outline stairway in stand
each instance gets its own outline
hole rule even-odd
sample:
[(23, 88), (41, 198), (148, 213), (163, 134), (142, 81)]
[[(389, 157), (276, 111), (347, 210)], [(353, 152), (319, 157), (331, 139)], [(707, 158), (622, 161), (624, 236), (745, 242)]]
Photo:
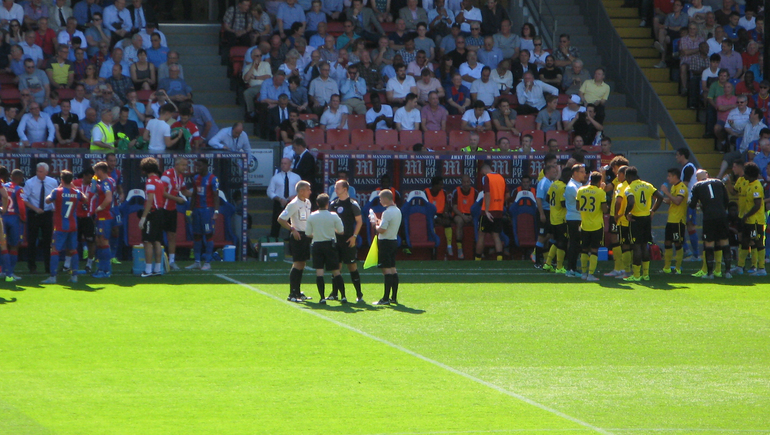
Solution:
[[(654, 41), (651, 28), (639, 27), (640, 21), (637, 8), (622, 8), (623, 0), (602, 0), (615, 28), (658, 94), (682, 133), (689, 146), (695, 153), (701, 166), (713, 176), (717, 174), (723, 155), (714, 150), (714, 139), (704, 139), (704, 124), (698, 121), (696, 117), (696, 110), (687, 108), (687, 97), (679, 96), (679, 86), (678, 81), (671, 81), (671, 74), (668, 68), (658, 69), (653, 66), (660, 61), (660, 54), (653, 46)], [(661, 138), (661, 148), (665, 147), (665, 138)]]

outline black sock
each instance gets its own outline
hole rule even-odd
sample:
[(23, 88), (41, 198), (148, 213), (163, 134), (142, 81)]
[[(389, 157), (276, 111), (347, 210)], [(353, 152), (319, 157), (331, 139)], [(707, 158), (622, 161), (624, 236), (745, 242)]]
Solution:
[(350, 272), (351, 280), (354, 286), (356, 291), (357, 297), (361, 297), (362, 296), (360, 275), (358, 270), (357, 270)]
[[(725, 263), (725, 267), (724, 271), (729, 272), (731, 268), (732, 252), (729, 245), (722, 248), (723, 252), (723, 260)], [(760, 260), (763, 261), (762, 257)]]
[(295, 268), (292, 268), (290, 272), (290, 295), (299, 296), (300, 294), (301, 283), (303, 271)]
[(715, 266), (715, 248), (713, 247), (706, 247), (704, 249), (706, 257), (707, 267), (707, 272), (709, 275), (713, 274)]
[(390, 274), (386, 274), (385, 276), (384, 274), (384, 289), (383, 300), (388, 300), (391, 291), (392, 285), (391, 275)]
[(392, 289), (391, 293), (392, 295), (391, 299), (396, 301), (397, 297), (399, 282), (399, 278), (397, 273), (394, 274), (390, 275), (391, 277)]
[(340, 294), (341, 298), (346, 298), (346, 295), (344, 281), (341, 275), (336, 275), (338, 276), (333, 277), (333, 285), (335, 289), (335, 293), (338, 290)]
[(322, 276), (317, 276), (316, 278), (316, 282), (319, 294), (321, 299), (324, 299), (325, 295), (325, 284), (324, 277)]

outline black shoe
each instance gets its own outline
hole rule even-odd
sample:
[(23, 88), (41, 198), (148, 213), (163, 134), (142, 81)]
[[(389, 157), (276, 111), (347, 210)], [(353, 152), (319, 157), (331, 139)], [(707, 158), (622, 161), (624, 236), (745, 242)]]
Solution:
[(346, 298), (344, 297), (340, 299), (340, 301), (342, 304), (346, 304), (348, 302)]
[(363, 294), (361, 294), (357, 296), (356, 303), (365, 303), (363, 296)]
[(390, 305), (390, 300), (388, 299), (381, 299), (381, 300), (373, 302), (372, 305)]
[(536, 269), (542, 269), (543, 267), (543, 265), (541, 264), (535, 264), (534, 267)]
[(394, 305), (398, 305), (398, 303), (397, 299), (390, 299), (389, 302), (389, 304)]
[(327, 304), (326, 299), (321, 299), (319, 302), (320, 305), (325, 305)]
[(305, 293), (300, 293), (300, 295), (296, 297), (299, 301), (313, 300), (312, 299), (312, 297), (309, 297), (304, 294)]
[(325, 298), (325, 300), (330, 301), (334, 301), (338, 300), (337, 296), (335, 295), (329, 295), (329, 296)]

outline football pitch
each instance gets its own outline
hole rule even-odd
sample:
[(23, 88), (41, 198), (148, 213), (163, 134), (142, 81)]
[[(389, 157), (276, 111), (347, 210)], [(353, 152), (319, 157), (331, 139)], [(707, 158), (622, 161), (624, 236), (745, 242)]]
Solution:
[[(689, 276), (700, 263), (686, 263), (685, 276), (654, 274), (650, 282), (626, 283), (607, 277), (594, 284), (532, 269), (532, 262), (400, 262), (399, 306), (372, 307), (382, 295), (382, 276), (373, 268), (361, 273), (366, 304), (319, 304), (313, 271), (304, 272), (303, 292), (314, 299), (300, 304), (287, 302), (288, 263), (214, 263), (212, 272), (186, 271), (145, 279), (132, 277), (124, 264), (109, 281), (81, 278), (82, 283), (40, 286), (43, 275), (25, 276), (21, 282), (0, 284), (0, 434), (332, 434), (336, 435), (519, 434), (770, 434), (770, 286), (766, 278), (739, 277), (706, 282)], [(356, 299), (348, 274), (343, 272), (349, 299)], [(327, 295), (332, 281), (327, 274)]]

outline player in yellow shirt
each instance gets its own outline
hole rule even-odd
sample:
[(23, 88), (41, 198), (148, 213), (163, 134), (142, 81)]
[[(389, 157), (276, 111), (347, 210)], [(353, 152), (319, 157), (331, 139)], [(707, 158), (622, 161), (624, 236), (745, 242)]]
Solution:
[(617, 175), (619, 182), (618, 186), (614, 194), (614, 200), (611, 206), (611, 213), (615, 218), (615, 222), (618, 228), (618, 234), (621, 251), (623, 269), (621, 273), (616, 274), (615, 277), (619, 279), (623, 279), (629, 276), (632, 272), (632, 253), (629, 223), (625, 216), (624, 211), (627, 205), (627, 199), (625, 193), (629, 183), (626, 179), (627, 166), (618, 169)]
[(681, 267), (684, 253), (683, 246), (684, 237), (686, 233), (687, 200), (689, 193), (687, 186), (680, 178), (681, 171), (675, 167), (668, 170), (667, 181), (669, 185), (663, 184), (659, 190), (664, 197), (664, 202), (669, 204), (668, 218), (665, 230), (665, 237), (664, 241), (665, 247), (663, 273), (671, 273), (671, 262), (673, 255), (673, 246), (676, 250), (676, 263), (674, 271), (677, 274), (681, 274)]
[[(624, 174), (622, 180), (620, 176), (616, 175), (612, 181), (604, 186), (604, 190), (608, 195), (608, 201), (610, 205), (609, 220), (609, 235), (606, 244), (612, 251), (614, 260), (614, 270), (604, 275), (605, 276), (614, 277), (623, 274), (624, 268), (623, 257), (620, 245), (619, 228), (615, 219), (615, 194), (621, 182), (625, 180)], [(613, 174), (618, 174), (620, 168), (628, 166), (629, 162), (624, 156), (615, 156), (610, 163), (610, 168)]]
[[(730, 194), (738, 197), (738, 216), (742, 218), (745, 214), (753, 205), (753, 198), (747, 198), (746, 193), (749, 183), (744, 176), (745, 164), (743, 160), (740, 159), (733, 162), (732, 169), (734, 181), (732, 185), (729, 183), (730, 177), (726, 177), (722, 180)], [(742, 269), (750, 253), (749, 248), (754, 245), (754, 241), (749, 237), (744, 237), (744, 232), (743, 223), (741, 222), (738, 229), (738, 234), (740, 245), (738, 259), (736, 265)], [(757, 256), (755, 251), (752, 256), (752, 262), (755, 270), (757, 265)], [(705, 272), (705, 265), (703, 269)]]
[(636, 282), (650, 279), (649, 274), (650, 258), (649, 245), (652, 241), (651, 228), (651, 217), (663, 203), (663, 195), (649, 183), (639, 178), (637, 167), (629, 166), (626, 171), (626, 180), (629, 184), (625, 192), (627, 203), (624, 213), (626, 218), (629, 222), (630, 235), (633, 248), (633, 276), (624, 279), (627, 281)]
[[(547, 193), (551, 209), (550, 214), (550, 220), (555, 242), (551, 247), (542, 270), (553, 271), (560, 274), (566, 274), (566, 270), (563, 266), (565, 256), (568, 243), (568, 228), (566, 222), (566, 203), (565, 196), (566, 184), (572, 176), (572, 170), (569, 168), (562, 169), (561, 178), (553, 182)], [(556, 261), (556, 267), (552, 266), (554, 258)]]
[(744, 176), (747, 182), (745, 198), (748, 206), (749, 200), (751, 205), (742, 217), (743, 236), (742, 247), (736, 267), (730, 271), (733, 273), (742, 274), (746, 258), (743, 254), (744, 249), (748, 250), (749, 241), (754, 242), (755, 252), (759, 260), (757, 264), (757, 269), (753, 276), (767, 276), (763, 259), (765, 255), (765, 218), (764, 189), (759, 179), (761, 173), (759, 166), (755, 163), (751, 162), (744, 165)]
[(581, 216), (581, 242), (582, 252), (581, 256), (582, 270), (582, 279), (588, 281), (599, 281), (594, 275), (598, 262), (598, 249), (603, 244), (604, 234), (604, 213), (608, 212), (607, 197), (606, 192), (601, 188), (603, 176), (600, 172), (592, 172), (590, 176), (590, 185), (579, 188), (576, 198), (577, 206)]

